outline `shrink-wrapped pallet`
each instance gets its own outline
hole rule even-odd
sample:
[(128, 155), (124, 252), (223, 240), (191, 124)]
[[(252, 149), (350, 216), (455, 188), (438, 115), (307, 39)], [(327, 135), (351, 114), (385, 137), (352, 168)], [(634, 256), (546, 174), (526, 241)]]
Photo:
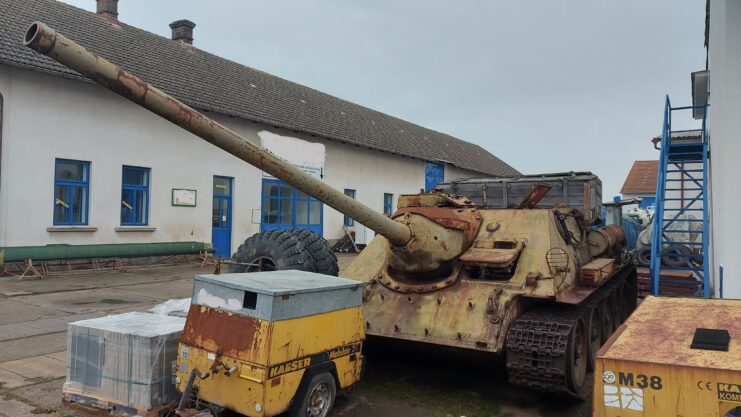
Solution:
[(67, 379), (63, 388), (63, 395), (66, 400), (131, 415), (148, 415), (178, 398), (174, 385), (173, 376), (178, 344), (185, 322), (185, 318), (134, 312), (70, 323), (68, 331), (68, 359)]

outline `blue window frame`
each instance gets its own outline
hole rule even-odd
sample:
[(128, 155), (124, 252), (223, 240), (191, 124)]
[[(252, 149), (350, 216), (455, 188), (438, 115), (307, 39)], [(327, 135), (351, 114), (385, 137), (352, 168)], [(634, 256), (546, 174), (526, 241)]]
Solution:
[[(344, 189), (344, 194), (348, 196), (353, 199), (357, 198), (356, 197), (356, 191), (353, 189)], [(344, 216), (344, 226), (349, 227), (354, 226), (354, 223), (355, 224), (353, 219), (347, 216)]]
[(444, 164), (431, 162), (426, 162), (425, 167), (425, 191), (429, 192), (429, 191), (433, 190), (436, 185), (444, 180)]
[(389, 193), (384, 193), (383, 208), (384, 215), (385, 214), (391, 216), (393, 212), (393, 194)]
[(149, 185), (150, 169), (141, 167), (123, 166), (122, 171), (121, 213), (120, 224), (124, 226), (143, 226), (148, 224), (149, 190)]
[(281, 181), (273, 179), (263, 179), (262, 189), (263, 193), (262, 202), (262, 215), (261, 230), (282, 230), (298, 228), (310, 230), (320, 235), (323, 235), (323, 206), (320, 201)]
[(54, 190), (53, 221), (53, 225), (88, 225), (89, 187), (90, 162), (62, 159), (55, 159)]

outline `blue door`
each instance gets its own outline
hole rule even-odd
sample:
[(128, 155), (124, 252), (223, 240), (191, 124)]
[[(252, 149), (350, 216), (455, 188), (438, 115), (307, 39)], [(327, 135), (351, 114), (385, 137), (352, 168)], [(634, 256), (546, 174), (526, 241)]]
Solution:
[(262, 188), (262, 211), (261, 230), (281, 230), (298, 228), (310, 230), (322, 236), (323, 232), (323, 206), (321, 202), (279, 180), (273, 179), (263, 179)]
[(212, 225), (212, 244), (216, 251), (215, 256), (224, 257), (231, 257), (232, 207), (232, 178), (216, 176), (214, 176), (213, 183)]
[(430, 162), (426, 162), (425, 169), (425, 191), (431, 191), (436, 185), (444, 180), (444, 164)]

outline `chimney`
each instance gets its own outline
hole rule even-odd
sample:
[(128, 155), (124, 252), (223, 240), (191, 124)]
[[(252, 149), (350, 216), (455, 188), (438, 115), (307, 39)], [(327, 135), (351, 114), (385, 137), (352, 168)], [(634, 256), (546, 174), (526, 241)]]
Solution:
[(97, 14), (103, 16), (112, 21), (117, 22), (118, 10), (118, 0), (96, 0), (97, 4)]
[(176, 41), (181, 41), (187, 44), (193, 44), (193, 30), (196, 25), (194, 22), (188, 20), (182, 19), (174, 22), (169, 25), (172, 30), (172, 39)]

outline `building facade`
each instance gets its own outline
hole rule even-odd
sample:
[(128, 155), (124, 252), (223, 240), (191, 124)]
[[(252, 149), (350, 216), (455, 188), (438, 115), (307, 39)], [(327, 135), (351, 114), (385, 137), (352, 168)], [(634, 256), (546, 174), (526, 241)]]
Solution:
[[(34, 19), (45, 20), (85, 46), (162, 88), (253, 142), (259, 144), (378, 211), (393, 212), (399, 195), (432, 188), (437, 181), (468, 177), (518, 174), (516, 170), (476, 145), (453, 138), (207, 54), (191, 46), (192, 26), (173, 28), (173, 39), (166, 39), (122, 24), (110, 9), (91, 13), (57, 2), (42, 0), (23, 2), (0, 0), (0, 24), (13, 30), (1, 32), (0, 55), (0, 248), (56, 245), (141, 244), (176, 242), (202, 242), (214, 244), (218, 255), (228, 256), (249, 236), (262, 230), (300, 227), (312, 230), (331, 240), (343, 236), (345, 227), (352, 227), (360, 244), (369, 241), (374, 233), (310, 197), (136, 105), (38, 55), (19, 46), (23, 26)], [(201, 66), (212, 73), (219, 68), (231, 73), (231, 84), (205, 97), (198, 95), (217, 87), (201, 73), (202, 85), (181, 82)], [(138, 65), (138, 55), (156, 57), (155, 61)]]
[(741, 298), (741, 258), (738, 254), (741, 250), (741, 243), (738, 238), (741, 234), (741, 195), (737, 181), (738, 163), (741, 158), (741, 90), (741, 10), (741, 2), (733, 0), (710, 0), (706, 31), (707, 35), (708, 68), (709, 72), (709, 90), (708, 131), (710, 147), (710, 157), (711, 249), (711, 261), (716, 293), (719, 296), (722, 280), (723, 294), (724, 298)]

